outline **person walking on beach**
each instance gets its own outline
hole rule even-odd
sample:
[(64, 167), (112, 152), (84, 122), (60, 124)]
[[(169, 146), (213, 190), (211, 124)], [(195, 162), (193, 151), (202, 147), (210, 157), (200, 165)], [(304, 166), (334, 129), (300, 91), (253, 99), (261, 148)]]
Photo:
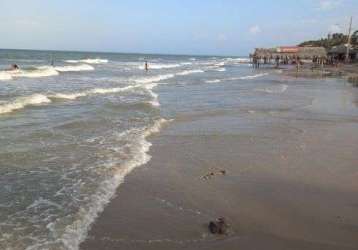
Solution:
[(276, 68), (278, 68), (280, 63), (280, 57), (277, 55), (275, 59), (276, 64)]
[(256, 68), (257, 59), (256, 55), (253, 55), (252, 59), (253, 57), (252, 62), (253, 69), (254, 68)]
[(145, 71), (148, 71), (149, 70), (148, 66), (148, 62), (146, 60), (145, 63), (144, 67)]

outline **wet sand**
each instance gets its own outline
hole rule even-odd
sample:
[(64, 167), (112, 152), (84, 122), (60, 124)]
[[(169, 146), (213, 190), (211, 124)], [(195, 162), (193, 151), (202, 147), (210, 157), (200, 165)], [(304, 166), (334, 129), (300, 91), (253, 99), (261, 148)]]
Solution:
[[(267, 250), (308, 249), (341, 250), (358, 248), (358, 198), (356, 194), (358, 190), (358, 132), (358, 117), (350, 115), (341, 110), (341, 97), (327, 104), (325, 100), (332, 100), (332, 96), (322, 91), (321, 96), (308, 107), (302, 109), (260, 113), (256, 112), (248, 112), (244, 114), (234, 109), (223, 112), (204, 112), (181, 114), (157, 135), (148, 138), (153, 144), (150, 152), (152, 159), (149, 163), (136, 169), (126, 177), (125, 183), (119, 187), (117, 195), (107, 207), (94, 224), (86, 241), (81, 245), (81, 249), (223, 249), (263, 249)], [(230, 233), (225, 236), (209, 235), (207, 227), (208, 222), (222, 216), (230, 223)], [(203, 175), (225, 169), (226, 175), (219, 174), (207, 179), (201, 178)], [(256, 125), (256, 120), (265, 121), (262, 126), (250, 127), (243, 126), (243, 120)], [(327, 114), (327, 109), (334, 110), (334, 114)]]

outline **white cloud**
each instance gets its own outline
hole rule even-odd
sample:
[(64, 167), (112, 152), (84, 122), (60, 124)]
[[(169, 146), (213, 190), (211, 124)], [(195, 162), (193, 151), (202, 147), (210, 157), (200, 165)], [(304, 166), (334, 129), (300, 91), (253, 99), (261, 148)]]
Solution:
[(257, 25), (253, 26), (249, 29), (250, 34), (255, 35), (259, 33), (261, 33), (261, 28)]
[(319, 8), (317, 9), (325, 11), (331, 10), (336, 8), (341, 4), (341, 0), (320, 0), (319, 3)]

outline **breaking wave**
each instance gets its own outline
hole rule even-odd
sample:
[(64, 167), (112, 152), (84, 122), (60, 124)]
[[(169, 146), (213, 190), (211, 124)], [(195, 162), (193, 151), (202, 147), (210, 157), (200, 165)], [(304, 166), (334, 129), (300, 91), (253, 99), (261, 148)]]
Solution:
[(249, 63), (251, 62), (250, 59), (251, 58), (226, 58), (227, 61), (235, 63)]
[(124, 87), (106, 88), (96, 88), (78, 92), (72, 93), (65, 93), (43, 94), (34, 94), (30, 96), (20, 97), (12, 101), (3, 103), (0, 104), (0, 114), (9, 113), (21, 109), (25, 108), (26, 106), (42, 104), (43, 103), (51, 103), (53, 99), (57, 99), (74, 100), (78, 98), (92, 95), (101, 94), (109, 94), (123, 92), (132, 90), (138, 88), (143, 88), (147, 90), (153, 99), (150, 103), (154, 106), (159, 106), (158, 95), (151, 90), (158, 85), (160, 81), (174, 77), (176, 75), (170, 74), (166, 75), (163, 75), (141, 78), (134, 80), (135, 84)]
[(224, 72), (227, 70), (225, 68), (219, 67), (220, 68), (215, 68), (212, 70), (220, 72)]
[(214, 66), (219, 67), (225, 66), (225, 62), (218, 62), (220, 63), (215, 63)]
[(267, 87), (263, 89), (254, 89), (257, 91), (273, 94), (278, 94), (283, 93), (288, 89), (288, 85), (282, 84), (281, 85), (269, 87)]
[(187, 71), (183, 71), (176, 74), (177, 75), (182, 76), (198, 73), (203, 73), (206, 71), (200, 70), (185, 70)]
[(155, 82), (169, 79), (175, 77), (175, 75), (173, 74), (165, 74), (167, 75), (152, 76), (139, 78), (134, 80), (137, 83), (141, 83), (143, 84)]
[(44, 77), (55, 76), (59, 74), (58, 70), (57, 72), (53, 67), (43, 66), (41, 66), (36, 68), (30, 69), (26, 69), (12, 70), (4, 71), (0, 72), (0, 80), (11, 80), (14, 78), (22, 77), (27, 78), (37, 78)]
[(96, 64), (104, 64), (108, 63), (108, 59), (102, 59), (96, 58), (98, 59), (89, 59), (73, 60), (67, 60), (64, 62), (71, 63), (79, 63)]
[(2, 72), (0, 72), (0, 80), (11, 80), (12, 78), (12, 76), (6, 72), (4, 71)]
[(121, 92), (129, 90), (140, 86), (138, 85), (134, 85), (132, 86), (123, 87), (111, 88), (106, 88), (108, 89), (102, 88), (96, 88), (85, 91), (73, 93), (67, 93), (69, 94), (63, 93), (58, 93), (53, 95), (49, 95), (48, 97), (54, 99), (63, 99), (74, 100), (80, 97), (83, 97), (91, 95), (100, 94), (108, 94)]
[(38, 105), (44, 103), (50, 103), (51, 101), (46, 95), (40, 94), (34, 94), (30, 96), (20, 97), (19, 97), (12, 101), (4, 103), (0, 105), (0, 114), (3, 114), (12, 112), (16, 110), (22, 109), (27, 106), (32, 105)]
[(213, 80), (207, 80), (204, 82), (209, 83), (219, 83), (222, 81), (219, 79), (215, 79)]
[(94, 70), (94, 67), (90, 65), (84, 64), (81, 65), (61, 66), (52, 67), (54, 66), (41, 66), (27, 69), (9, 70), (0, 71), (0, 80), (11, 80), (15, 78), (39, 78), (43, 77), (56, 76), (60, 74), (62, 72), (73, 72), (86, 71), (90, 71)]
[[(153, 63), (148, 63), (148, 68), (151, 69), (168, 69), (180, 67), (183, 65), (179, 64), (169, 64)], [(142, 65), (137, 68), (141, 69), (144, 69), (144, 65)]]
[(253, 79), (267, 75), (269, 74), (267, 73), (260, 73), (262, 74), (251, 75), (239, 77), (229, 78), (215, 79), (211, 80), (207, 80), (204, 82), (209, 83), (218, 83), (223, 81), (227, 81), (244, 80), (248, 80)]
[(84, 64), (80, 64), (82, 65), (68, 66), (60, 66), (54, 67), (55, 70), (59, 72), (71, 72), (88, 71), (93, 71), (94, 69), (94, 67), (90, 65)]

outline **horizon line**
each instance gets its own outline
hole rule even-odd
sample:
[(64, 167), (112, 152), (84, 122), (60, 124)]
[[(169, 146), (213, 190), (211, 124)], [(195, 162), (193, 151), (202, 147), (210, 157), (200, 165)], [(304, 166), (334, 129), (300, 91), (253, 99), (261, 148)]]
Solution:
[(123, 54), (144, 55), (150, 55), (171, 56), (188, 56), (209, 57), (229, 57), (227, 56), (234, 57), (241, 57), (244, 55), (238, 56), (240, 55), (225, 55), (205, 54), (190, 54), (164, 53), (154, 53), (134, 52), (126, 52), (106, 51), (100, 51), (74, 50), (69, 50), (43, 49), (36, 49), (20, 48), (22, 49), (16, 48), (0, 48), (0, 50), (12, 50), (31, 51), (35, 51), (56, 52), (64, 52), (85, 53), (92, 53), (113, 54)]

